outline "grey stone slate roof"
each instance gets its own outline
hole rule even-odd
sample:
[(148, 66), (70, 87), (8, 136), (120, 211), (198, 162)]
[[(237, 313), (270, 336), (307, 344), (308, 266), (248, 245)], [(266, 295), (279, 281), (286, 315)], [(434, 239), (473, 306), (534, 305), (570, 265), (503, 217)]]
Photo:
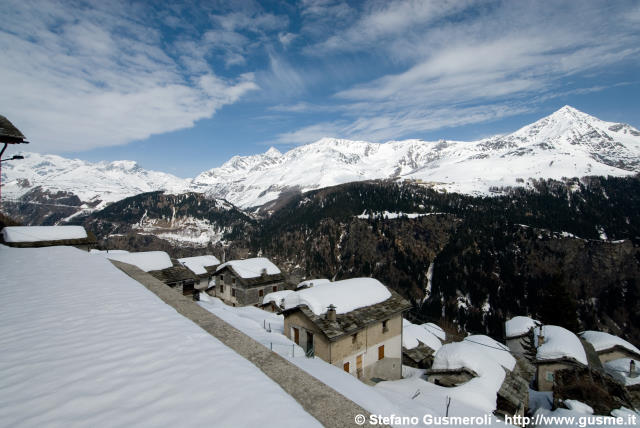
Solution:
[(336, 314), (336, 321), (327, 320), (325, 315), (316, 315), (305, 305), (300, 306), (283, 311), (284, 314), (300, 311), (320, 329), (327, 337), (330, 341), (334, 341), (343, 336), (353, 334), (371, 324), (385, 320), (410, 308), (411, 304), (396, 292), (389, 289), (391, 297), (380, 303), (357, 309), (344, 314)]
[(435, 351), (421, 342), (419, 342), (419, 345), (415, 347), (410, 349), (403, 347), (402, 350), (403, 355), (407, 357), (417, 364), (422, 363), (426, 359), (433, 356)]
[(175, 282), (188, 280), (190, 279), (195, 281), (199, 280), (197, 276), (187, 268), (179, 264), (175, 265), (166, 269), (150, 271), (148, 273), (157, 279), (161, 281), (166, 284)]

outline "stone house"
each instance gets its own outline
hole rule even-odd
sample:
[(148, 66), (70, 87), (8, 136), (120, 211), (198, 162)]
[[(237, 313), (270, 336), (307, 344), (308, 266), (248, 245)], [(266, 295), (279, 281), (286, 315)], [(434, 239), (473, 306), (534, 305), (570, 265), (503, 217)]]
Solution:
[(220, 262), (214, 255), (206, 255), (202, 256), (198, 256), (181, 258), (177, 259), (179, 263), (189, 269), (198, 278), (194, 285), (195, 289), (200, 290), (205, 290), (208, 288), (217, 268), (220, 264)]
[(97, 242), (96, 238), (91, 232), (87, 232), (83, 226), (5, 226), (0, 234), (0, 243), (11, 247), (22, 248), (47, 247), (54, 246), (73, 246), (85, 251), (89, 251), (96, 246)]
[(386, 288), (383, 284), (373, 278), (355, 278), (316, 286), (289, 294), (284, 301), (284, 329), (285, 335), (306, 350), (308, 355), (314, 355), (340, 368), (367, 383), (374, 383), (380, 380), (391, 380), (400, 379), (402, 375), (402, 313), (410, 308), (410, 303), (395, 292)]
[[(466, 338), (461, 342), (455, 342), (444, 345), (437, 351), (434, 357), (433, 368), (426, 371), (428, 381), (444, 387), (454, 387), (465, 384), (478, 377), (483, 377), (491, 379), (476, 383), (472, 389), (484, 388), (487, 396), (495, 394), (496, 398), (496, 414), (512, 416), (518, 415), (523, 417), (528, 406), (528, 398), (529, 384), (521, 362), (514, 358), (506, 346), (486, 336), (480, 335), (473, 335)], [(490, 380), (497, 379), (501, 376), (505, 376), (502, 381), (495, 384)]]
[(229, 261), (218, 266), (206, 291), (210, 295), (219, 298), (228, 305), (236, 306), (261, 305), (265, 295), (274, 292), (282, 290), (284, 286), (284, 277), (281, 271), (267, 258), (255, 258)]
[(525, 348), (525, 342), (528, 341), (533, 344), (533, 330), (542, 324), (538, 321), (525, 316), (516, 316), (505, 322), (505, 341), (508, 348), (516, 355), (523, 355), (528, 352)]
[(535, 384), (538, 391), (552, 391), (554, 386), (554, 377), (556, 372), (562, 370), (576, 370), (588, 367), (588, 363), (587, 354), (581, 341), (574, 333), (562, 327), (549, 325), (546, 325), (535, 329), (535, 343), (537, 351), (535, 361), (532, 361), (536, 368)]
[(579, 334), (583, 339), (592, 344), (602, 364), (607, 362), (624, 358), (640, 360), (640, 351), (637, 347), (625, 340), (617, 336), (608, 333), (597, 331), (586, 331)]
[(444, 332), (438, 325), (427, 323), (420, 325), (414, 324), (405, 319), (403, 325), (402, 361), (404, 365), (421, 369), (427, 369), (431, 368), (433, 362), (434, 354), (442, 345), (442, 341), (447, 337)]
[(182, 265), (172, 258), (173, 266), (164, 269), (147, 271), (148, 273), (168, 286), (185, 296), (193, 296), (196, 292), (195, 285), (199, 279), (193, 272)]

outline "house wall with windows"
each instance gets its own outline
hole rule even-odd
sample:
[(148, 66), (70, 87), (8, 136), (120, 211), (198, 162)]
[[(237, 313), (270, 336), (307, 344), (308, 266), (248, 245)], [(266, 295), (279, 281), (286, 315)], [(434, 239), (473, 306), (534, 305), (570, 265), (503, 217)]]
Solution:
[(210, 283), (209, 288), (205, 291), (210, 295), (219, 298), (229, 305), (236, 306), (242, 306), (257, 305), (261, 304), (264, 295), (284, 289), (284, 283), (281, 275), (269, 275), (261, 277), (248, 279), (242, 278), (237, 275), (230, 269), (226, 269), (213, 276), (213, 280)]
[(295, 312), (286, 316), (284, 326), (285, 335), (307, 351), (313, 346), (314, 355), (340, 368), (366, 382), (376, 378), (388, 380), (400, 379), (402, 375), (402, 316), (397, 314), (389, 318), (375, 322), (351, 334), (346, 334), (332, 341), (308, 318), (301, 312)]
[(560, 370), (571, 369), (575, 369), (576, 365), (568, 362), (561, 362), (557, 361), (547, 363), (537, 362), (536, 381), (538, 391), (552, 391), (553, 388), (555, 372)]

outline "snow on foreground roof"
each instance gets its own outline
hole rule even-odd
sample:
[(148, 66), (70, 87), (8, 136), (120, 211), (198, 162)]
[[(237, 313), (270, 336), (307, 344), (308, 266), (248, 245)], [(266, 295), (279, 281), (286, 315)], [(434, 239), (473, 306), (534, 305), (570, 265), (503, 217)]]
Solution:
[(222, 264), (217, 268), (216, 273), (227, 266), (232, 267), (235, 272), (241, 277), (246, 279), (260, 277), (265, 268), (268, 275), (273, 275), (281, 273), (280, 269), (267, 258), (257, 257), (258, 258), (253, 258), (241, 260), (232, 260)]
[[(109, 426), (113, 427), (208, 426), (263, 426), (266, 420), (281, 427), (320, 426), (296, 401), (253, 365), (171, 308), (144, 287), (114, 267), (108, 260), (68, 247), (17, 249), (0, 246), (0, 379), (4, 380), (0, 389), (0, 426)], [(30, 266), (26, 271), (15, 266)], [(248, 402), (252, 411), (245, 411)]]
[(636, 354), (640, 355), (640, 351), (637, 347), (625, 340), (617, 336), (608, 333), (597, 331), (586, 331), (580, 334), (581, 337), (593, 345), (596, 351), (600, 351), (612, 348), (617, 345), (622, 347)]
[(288, 295), (284, 301), (284, 305), (285, 309), (290, 309), (302, 305), (306, 305), (316, 315), (320, 315), (325, 313), (329, 305), (333, 304), (336, 308), (336, 313), (341, 314), (350, 312), (356, 309), (380, 303), (391, 297), (391, 294), (385, 286), (377, 280), (372, 278), (354, 278), (334, 282), (329, 286), (313, 287), (296, 291)]
[(523, 316), (517, 316), (512, 318), (505, 323), (506, 333), (506, 338), (511, 338), (521, 336), (529, 332), (531, 328), (532, 329), (542, 324), (540, 322), (529, 317)]
[(162, 251), (150, 251), (146, 252), (118, 253), (108, 252), (110, 253), (102, 253), (98, 254), (112, 260), (115, 260), (134, 265), (146, 272), (157, 270), (161, 270), (172, 267), (173, 264), (168, 254)]
[(6, 226), (2, 230), (4, 241), (8, 243), (30, 242), (51, 241), (62, 240), (85, 239), (87, 238), (86, 230), (81, 226)]
[[(586, 366), (588, 364), (586, 354), (582, 345), (578, 337), (570, 331), (560, 326), (546, 325), (541, 327), (544, 338), (544, 343), (538, 346), (536, 356), (537, 360), (550, 360), (562, 358), (572, 358)], [(537, 328), (535, 338), (537, 346), (540, 332), (540, 328)]]
[(294, 292), (293, 290), (282, 290), (280, 291), (274, 292), (266, 294), (263, 299), (263, 304), (266, 304), (270, 302), (275, 302), (278, 306), (282, 303), (286, 296)]
[(207, 274), (207, 269), (206, 271), (205, 266), (215, 266), (220, 264), (220, 262), (215, 256), (211, 255), (205, 255), (203, 256), (197, 256), (193, 257), (179, 258), (178, 260), (181, 264), (185, 266), (195, 274), (198, 275), (202, 275)]
[(411, 349), (416, 348), (419, 344), (421, 342), (436, 352), (442, 345), (440, 339), (422, 325), (417, 325), (410, 322), (403, 318), (402, 346), (407, 349)]
[(296, 287), (296, 288), (309, 287), (317, 286), (318, 285), (330, 283), (331, 282), (327, 279), (321, 278), (317, 279), (311, 279), (300, 282)]

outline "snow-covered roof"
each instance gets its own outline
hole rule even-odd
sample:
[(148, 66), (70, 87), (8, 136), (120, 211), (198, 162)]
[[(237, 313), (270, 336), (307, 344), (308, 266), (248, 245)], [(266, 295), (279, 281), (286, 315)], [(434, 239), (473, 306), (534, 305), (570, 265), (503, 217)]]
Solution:
[(321, 278), (317, 279), (311, 279), (300, 282), (296, 287), (296, 288), (309, 287), (317, 286), (318, 285), (330, 283), (331, 282), (327, 279)]
[[(318, 422), (276, 383), (252, 364), (164, 303), (146, 288), (116, 268), (107, 260), (70, 247), (53, 247), (20, 249), (0, 246), (0, 348), (2, 352), (0, 363), (0, 418), (2, 426), (138, 426), (142, 427), (173, 426), (188, 427), (217, 426), (240, 427), (263, 426), (266, 421), (275, 421), (282, 427), (319, 426)], [(203, 367), (202, 361), (215, 361), (215, 369)], [(30, 269), (11, 269), (16, 266), (28, 266)], [(249, 402), (252, 411), (246, 411)], [(18, 282), (25, 287), (15, 287)]]
[[(636, 375), (636, 377), (630, 377), (630, 366), (631, 358), (622, 358), (609, 361), (603, 364), (605, 371), (615, 378), (617, 379), (627, 386), (640, 384), (640, 375)], [(632, 359), (635, 363), (637, 373), (640, 373), (640, 359)]]
[(421, 342), (433, 350), (436, 351), (442, 346), (441, 341), (432, 333), (421, 325), (417, 325), (413, 324), (408, 321), (403, 319), (403, 323), (402, 346), (407, 349), (411, 349), (416, 348), (419, 344)]
[(354, 278), (333, 282), (330, 286), (314, 287), (300, 290), (290, 294), (285, 298), (284, 303), (285, 309), (290, 309), (301, 305), (305, 305), (316, 315), (324, 314), (327, 310), (328, 306), (332, 304), (336, 307), (336, 313), (339, 314), (350, 312), (356, 309), (380, 303), (391, 297), (391, 294), (385, 286), (377, 280), (372, 278)]
[[(536, 358), (540, 361), (564, 358), (571, 358), (585, 365), (588, 365), (586, 354), (581, 342), (575, 334), (563, 327), (550, 325), (546, 325), (541, 327), (544, 338), (544, 343), (538, 346)], [(537, 328), (535, 338), (537, 344), (541, 328)]]
[(517, 316), (512, 318), (505, 323), (506, 335), (507, 338), (512, 338), (521, 336), (529, 332), (533, 328), (542, 324), (540, 322), (529, 317), (523, 316)]
[(66, 240), (85, 239), (88, 237), (85, 229), (81, 226), (6, 226), (2, 230), (4, 241), (8, 243), (34, 242)]
[(280, 290), (282, 291), (278, 291), (266, 294), (263, 299), (263, 304), (268, 304), (266, 303), (273, 302), (277, 304), (277, 305), (281, 305), (286, 296), (294, 292), (293, 290)]
[(446, 334), (444, 330), (439, 326), (433, 323), (425, 323), (421, 325), (421, 326), (433, 334), (437, 337), (442, 341), (446, 340)]
[(117, 253), (115, 254), (111, 252), (101, 254), (105, 257), (112, 260), (115, 260), (134, 265), (146, 272), (165, 269), (172, 267), (173, 264), (168, 254), (162, 251), (149, 251), (147, 252)]
[(640, 357), (640, 351), (637, 347), (625, 340), (617, 336), (608, 333), (597, 331), (586, 331), (580, 334), (582, 338), (592, 344), (597, 352), (618, 346), (619, 346), (639, 355)]
[(246, 279), (260, 277), (265, 269), (268, 276), (269, 275), (281, 274), (280, 269), (267, 258), (257, 257), (258, 258), (253, 258), (241, 260), (232, 260), (222, 264), (217, 268), (216, 273), (229, 265), (241, 278)]
[(515, 366), (516, 362), (515, 358), (511, 354), (509, 348), (503, 344), (485, 335), (472, 335), (467, 337), (462, 341), (476, 345), (476, 352), (482, 352), (489, 356), (503, 367), (511, 371), (512, 371)]
[(181, 264), (185, 266), (192, 271), (195, 275), (203, 275), (208, 273), (205, 267), (215, 266), (221, 263), (215, 256), (211, 255), (203, 255), (205, 256), (200, 256), (180, 258), (178, 260)]

